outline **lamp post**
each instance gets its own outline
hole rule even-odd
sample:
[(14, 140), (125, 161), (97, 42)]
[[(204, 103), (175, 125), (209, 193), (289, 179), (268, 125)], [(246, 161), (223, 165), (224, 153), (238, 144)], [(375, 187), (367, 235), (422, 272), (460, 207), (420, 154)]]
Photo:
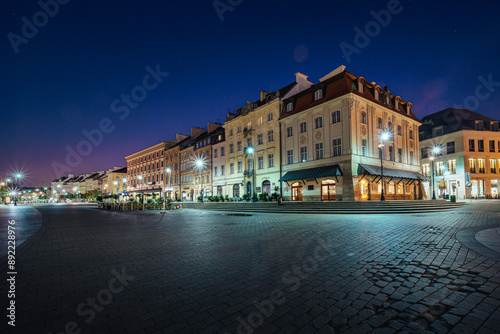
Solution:
[(255, 195), (254, 197), (255, 191), (255, 157), (254, 155), (255, 151), (253, 147), (252, 146), (248, 146), (245, 150), (245, 151), (248, 157), (250, 154), (252, 157), (252, 167), (251, 165), (252, 171), (251, 169), (252, 177), (252, 196), (251, 194), (252, 202), (256, 201), (255, 200)]
[(382, 184), (381, 195), (381, 201), (385, 201), (384, 190), (385, 187), (383, 167), (383, 149), (385, 142), (389, 140), (390, 138), (390, 134), (387, 130), (383, 130), (380, 135), (380, 142), (379, 147), (380, 151), (381, 171), (381, 180)]
[(202, 175), (204, 164), (203, 160), (200, 158), (199, 158), (195, 160), (196, 167), (200, 169), (200, 190), (201, 202), (203, 202), (203, 177)]
[[(167, 176), (169, 181), (168, 184), (170, 189), (170, 182), (171, 168), (166, 168), (166, 173), (167, 171), (168, 176)], [(163, 210), (165, 213), (166, 209), (166, 196), (167, 192), (165, 190), (164, 197)]]
[(430, 158), (430, 159), (432, 162), (432, 187), (433, 193), (432, 200), (436, 200), (435, 187), (435, 157), (441, 153), (441, 147), (439, 146), (434, 146), (432, 149), (432, 155)]
[[(20, 173), (16, 173), (15, 176), (17, 185), (19, 186), (19, 182), (23, 177), (24, 176)], [(17, 204), (17, 196), (16, 196), (14, 202), (15, 207)]]

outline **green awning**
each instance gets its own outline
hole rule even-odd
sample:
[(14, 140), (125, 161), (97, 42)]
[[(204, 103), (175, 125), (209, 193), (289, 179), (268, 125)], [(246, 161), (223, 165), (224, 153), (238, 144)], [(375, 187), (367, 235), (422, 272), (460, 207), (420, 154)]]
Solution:
[(342, 176), (341, 170), (338, 164), (334, 165), (312, 168), (293, 171), (290, 171), (281, 177), (279, 181), (287, 181), (302, 180), (316, 178), (329, 177)]

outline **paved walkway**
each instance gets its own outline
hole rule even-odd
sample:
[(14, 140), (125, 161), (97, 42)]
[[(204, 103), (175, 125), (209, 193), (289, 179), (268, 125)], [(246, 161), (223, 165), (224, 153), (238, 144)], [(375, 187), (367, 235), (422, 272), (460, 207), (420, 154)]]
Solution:
[(476, 240), (485, 246), (491, 249), (500, 254), (500, 228), (493, 228), (491, 229), (485, 229), (478, 232), (475, 236)]
[[(500, 228), (500, 209), (491, 203), (472, 203), (453, 211), (432, 214), (384, 215), (299, 215), (222, 213), (187, 209), (163, 215), (156, 213), (112, 212), (85, 206), (38, 206), (44, 224), (29, 241), (19, 245), (16, 285), (17, 324), (15, 328), (7, 328), (6, 333), (54, 333), (65, 332), (100, 333), (384, 333), (404, 332), (497, 333), (500, 316), (500, 263), (456, 241), (462, 231)], [(6, 298), (2, 297), (0, 315), (2, 330), (6, 325)]]

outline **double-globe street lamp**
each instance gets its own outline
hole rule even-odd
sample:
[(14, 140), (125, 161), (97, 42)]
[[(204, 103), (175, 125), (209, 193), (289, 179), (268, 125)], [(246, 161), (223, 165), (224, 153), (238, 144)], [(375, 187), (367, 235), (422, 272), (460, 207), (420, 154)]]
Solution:
[(381, 180), (382, 184), (381, 195), (380, 201), (385, 201), (384, 190), (385, 183), (384, 181), (383, 160), (384, 155), (383, 150), (385, 143), (386, 142), (390, 139), (391, 135), (389, 131), (385, 130), (383, 130), (380, 134), (380, 143), (378, 147), (379, 147), (380, 151), (381, 171)]

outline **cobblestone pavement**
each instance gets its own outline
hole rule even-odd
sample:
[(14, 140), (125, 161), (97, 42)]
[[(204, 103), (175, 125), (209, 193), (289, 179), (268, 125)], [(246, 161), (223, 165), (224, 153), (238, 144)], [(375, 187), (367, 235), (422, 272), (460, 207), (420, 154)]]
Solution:
[[(269, 214), (237, 215), (187, 209), (163, 215), (156, 213), (117, 213), (86, 206), (39, 206), (44, 225), (17, 249), (16, 306), (16, 328), (8, 327), (6, 317), (6, 288), (2, 288), (2, 327), (10, 333), (359, 333), (378, 332), (497, 333), (500, 325), (500, 264), (491, 258), (497, 252), (482, 253), (473, 232), (500, 226), (500, 201), (476, 202), (456, 210), (442, 213), (389, 215), (291, 215)], [(4, 257), (0, 262), (2, 273), (7, 273)], [(455, 239), (458, 232), (463, 234), (461, 239), (468, 247)], [(14, 213), (2, 211), (2, 217)]]

